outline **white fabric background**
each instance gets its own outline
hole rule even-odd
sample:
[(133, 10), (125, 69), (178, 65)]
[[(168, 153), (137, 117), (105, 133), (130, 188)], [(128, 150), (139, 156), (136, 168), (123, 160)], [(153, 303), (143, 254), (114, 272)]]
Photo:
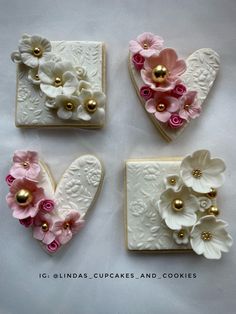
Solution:
[[(124, 160), (135, 157), (182, 156), (201, 148), (207, 148), (215, 155), (224, 158), (228, 166), (226, 184), (219, 191), (219, 202), (223, 218), (230, 223), (229, 231), (236, 239), (235, 182), (235, 135), (236, 127), (234, 109), (236, 101), (235, 91), (236, 11), (236, 0), (190, 0), (151, 0), (147, 1), (75, 0), (20, 0), (0, 0), (0, 100), (1, 104), (0, 127), (1, 152), (0, 163), (1, 191), (0, 228), (0, 314), (76, 313), (121, 314), (184, 313), (235, 314), (235, 278), (236, 256), (235, 247), (219, 261), (210, 261), (194, 255), (141, 255), (128, 253), (125, 248), (124, 239), (123, 206), (124, 196), (123, 189)], [(101, 40), (107, 43), (107, 85), (108, 107), (107, 126), (100, 131), (72, 129), (50, 130), (17, 130), (14, 125), (15, 79), (15, 65), (10, 60), (10, 53), (17, 48), (18, 40), (23, 32), (40, 34), (52, 40)], [(5, 196), (8, 190), (4, 180), (10, 165), (10, 159), (15, 149), (36, 149), (50, 167), (57, 181), (66, 167), (79, 155), (87, 153), (95, 154), (103, 160), (106, 168), (106, 176), (103, 190), (94, 208), (88, 217), (86, 226), (70, 245), (53, 258), (44, 253), (28, 232), (13, 218), (5, 202)], [(202, 117), (191, 124), (176, 142), (169, 144), (163, 140), (141, 107), (130, 80), (127, 68), (128, 41), (144, 31), (151, 31), (164, 37), (166, 45), (176, 48), (180, 56), (186, 56), (198, 48), (211, 47), (220, 53), (222, 65), (216, 84), (208, 99)], [(79, 279), (39, 279), (38, 274), (45, 272), (49, 274), (57, 273), (134, 272), (135, 274), (172, 272), (197, 273), (197, 279), (162, 280), (148, 279), (101, 279), (97, 280)]]

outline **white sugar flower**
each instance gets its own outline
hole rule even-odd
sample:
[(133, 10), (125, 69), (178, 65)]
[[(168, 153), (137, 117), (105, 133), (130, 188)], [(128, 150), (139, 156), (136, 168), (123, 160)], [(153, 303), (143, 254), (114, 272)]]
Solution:
[(103, 116), (104, 114), (104, 110), (106, 97), (104, 93), (99, 91), (95, 91), (84, 89), (82, 89), (81, 92), (78, 97), (80, 101), (80, 106), (79, 106), (77, 111), (78, 117), (82, 120), (83, 120), (87, 121), (92, 119), (94, 115), (98, 115)]
[(68, 120), (66, 119), (78, 120), (77, 115), (77, 109), (79, 104), (79, 100), (77, 96), (72, 96), (60, 95), (55, 98), (55, 101), (54, 108), (58, 109), (57, 110), (57, 114), (59, 118)]
[(28, 80), (32, 83), (36, 85), (40, 85), (41, 82), (39, 77), (38, 74), (38, 68), (33, 68), (29, 70), (28, 73)]
[(77, 91), (78, 95), (80, 94), (83, 89), (90, 90), (91, 90), (92, 87), (90, 83), (84, 80), (80, 80), (79, 83)]
[(199, 220), (192, 229), (190, 236), (190, 240), (192, 248), (195, 252), (199, 255), (203, 254), (206, 258), (211, 259), (221, 259), (221, 252), (228, 252), (231, 245), (232, 245), (233, 241), (231, 237), (224, 228), (227, 227), (227, 223), (220, 219), (216, 219), (214, 215), (208, 215), (210, 216), (205, 216), (200, 219)]
[(192, 188), (195, 192), (202, 193), (207, 193), (213, 188), (218, 188), (223, 184), (224, 180), (224, 176), (225, 166), (224, 162), (220, 159), (216, 158), (212, 159), (210, 157), (210, 152), (206, 150), (201, 150), (194, 152), (192, 156), (188, 156), (184, 158), (180, 166), (180, 174), (183, 181), (185, 185)]
[(12, 60), (16, 62), (22, 62), (28, 66), (32, 68), (35, 68), (45, 61), (44, 58), (45, 58), (47, 54), (51, 52), (51, 43), (45, 38), (38, 36), (31, 36), (26, 34), (24, 35), (23, 35), (19, 43), (19, 52), (14, 52), (12, 55)]
[(85, 68), (81, 66), (77, 66), (76, 68), (75, 66), (75, 69), (78, 80), (82, 80), (86, 78), (87, 74), (87, 72)]
[(171, 188), (176, 191), (180, 190), (180, 189), (183, 185), (182, 179), (181, 179), (179, 175), (175, 174), (171, 174), (166, 177), (165, 177), (164, 181), (166, 188), (166, 189)]
[(49, 97), (54, 98), (59, 95), (64, 94), (68, 96), (73, 94), (75, 92), (78, 85), (78, 81), (74, 72), (74, 68), (70, 62), (59, 62), (55, 63), (55, 62), (50, 61), (46, 62), (39, 66), (38, 74), (41, 81), (40, 87), (43, 92)]
[(186, 187), (182, 187), (182, 189), (176, 192), (171, 188), (165, 191), (160, 195), (160, 199), (158, 203), (158, 206), (161, 217), (164, 219), (166, 224), (170, 229), (175, 230), (181, 229), (184, 225), (186, 227), (194, 225), (196, 223), (197, 217), (195, 212), (199, 209), (199, 204), (196, 197), (191, 194), (190, 190)]
[(212, 204), (211, 198), (210, 200), (208, 197), (204, 196), (200, 196), (199, 198), (198, 196), (198, 200), (200, 205), (200, 211), (203, 212), (209, 208)]
[(185, 245), (189, 243), (189, 230), (185, 228), (183, 228), (179, 230), (175, 230), (173, 233), (173, 238), (175, 242), (179, 245)]

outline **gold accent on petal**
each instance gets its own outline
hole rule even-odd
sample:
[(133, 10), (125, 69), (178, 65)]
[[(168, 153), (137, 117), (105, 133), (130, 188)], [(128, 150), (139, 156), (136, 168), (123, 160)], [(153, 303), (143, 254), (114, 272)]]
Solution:
[(23, 207), (28, 205), (32, 202), (33, 198), (32, 194), (29, 190), (25, 189), (21, 189), (16, 193), (15, 197), (16, 201), (17, 202), (19, 206)]
[(143, 46), (144, 49), (148, 49), (149, 48), (147, 43), (144, 43)]
[(42, 55), (42, 51), (41, 48), (37, 47), (36, 46), (33, 50), (33, 54), (37, 57), (40, 57)]
[(172, 206), (173, 210), (177, 212), (179, 212), (183, 210), (184, 206), (184, 202), (180, 199), (175, 199), (174, 201), (173, 199)]
[(153, 67), (152, 74), (152, 80), (157, 83), (161, 83), (165, 82), (166, 79), (169, 73), (168, 69), (163, 65), (157, 65), (154, 69)]
[(58, 87), (62, 85), (62, 79), (60, 77), (56, 77), (54, 83), (56, 87)]
[(29, 166), (29, 162), (26, 161), (22, 163), (22, 164), (24, 168), (28, 168)]
[(75, 107), (73, 103), (69, 102), (64, 105), (65, 110), (69, 111), (73, 111)]
[(203, 231), (201, 234), (201, 239), (204, 241), (210, 241), (212, 238), (213, 237), (211, 233), (206, 231)]
[(45, 232), (47, 232), (49, 229), (49, 227), (47, 223), (45, 221), (41, 226), (42, 230)]
[(161, 103), (156, 106), (156, 110), (159, 112), (162, 112), (166, 110), (166, 105)]
[(70, 228), (70, 223), (69, 222), (65, 222), (63, 226), (64, 229), (66, 229)]

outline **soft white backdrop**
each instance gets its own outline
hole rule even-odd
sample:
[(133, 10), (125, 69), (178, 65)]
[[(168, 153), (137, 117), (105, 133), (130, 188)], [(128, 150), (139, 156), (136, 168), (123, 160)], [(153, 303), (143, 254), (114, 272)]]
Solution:
[[(199, 148), (209, 148), (214, 155), (224, 158), (228, 166), (226, 183), (219, 193), (219, 201), (223, 218), (230, 222), (229, 232), (236, 238), (235, 185), (236, 176), (235, 163), (235, 135), (236, 127), (234, 110), (235, 100), (236, 0), (190, 0), (151, 0), (147, 1), (75, 0), (20, 0), (0, 0), (0, 101), (1, 105), (0, 126), (1, 153), (0, 162), (1, 191), (0, 230), (0, 314), (36, 314), (40, 313), (59, 314), (76, 313), (121, 314), (184, 313), (235, 314), (235, 278), (236, 256), (235, 247), (219, 261), (210, 261), (194, 255), (140, 255), (128, 253), (125, 248), (124, 239), (123, 206), (124, 197), (123, 188), (124, 160), (135, 157), (145, 157), (186, 155)], [(98, 131), (72, 129), (62, 130), (24, 130), (16, 129), (14, 125), (15, 79), (15, 65), (10, 60), (10, 53), (16, 49), (19, 38), (23, 32), (40, 34), (52, 40), (100, 40), (106, 42), (107, 54), (107, 89), (108, 111), (106, 128)], [(71, 244), (56, 256), (51, 257), (44, 253), (28, 232), (13, 218), (4, 200), (8, 189), (4, 180), (10, 165), (10, 159), (15, 149), (36, 149), (50, 167), (57, 181), (66, 167), (79, 155), (87, 153), (95, 154), (103, 160), (106, 170), (105, 184), (99, 199), (88, 217), (87, 225)], [(219, 76), (200, 119), (194, 121), (176, 142), (168, 144), (163, 140), (141, 107), (130, 80), (127, 68), (128, 41), (144, 31), (151, 31), (164, 37), (166, 45), (176, 48), (180, 56), (186, 56), (200, 47), (211, 47), (220, 53), (222, 65)], [(38, 279), (39, 273), (56, 273), (133, 272), (137, 274), (143, 273), (185, 272), (197, 273), (197, 279), (162, 280), (148, 279), (133, 280), (125, 279), (101, 279), (97, 280), (81, 279)]]

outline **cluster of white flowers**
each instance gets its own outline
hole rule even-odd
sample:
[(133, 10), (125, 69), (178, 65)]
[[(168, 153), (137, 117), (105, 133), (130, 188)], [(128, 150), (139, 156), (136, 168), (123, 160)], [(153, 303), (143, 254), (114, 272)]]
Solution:
[(12, 60), (17, 63), (22, 63), (29, 67), (28, 74), (28, 78), (31, 83), (39, 86), (42, 92), (47, 96), (45, 104), (50, 109), (55, 111), (60, 119), (65, 119), (89, 121), (97, 116), (103, 117), (105, 113), (104, 110), (106, 97), (104, 93), (100, 91), (93, 91), (91, 85), (87, 80), (87, 76), (86, 69), (80, 66), (74, 66), (69, 62), (63, 60), (52, 52), (52, 47), (50, 41), (39, 36), (32, 36), (24, 34), (19, 43), (19, 51), (12, 53)]
[(180, 245), (185, 245), (190, 242), (192, 249), (198, 254), (203, 254), (206, 258), (213, 259), (219, 259), (221, 256), (221, 252), (227, 252), (232, 243), (232, 239), (225, 229), (227, 225), (223, 220), (216, 218), (217, 212), (210, 212), (209, 209), (212, 205), (211, 197), (211, 192), (222, 185), (224, 181), (224, 175), (225, 165), (223, 161), (217, 158), (211, 159), (209, 151), (205, 150), (193, 152), (193, 156), (188, 156), (181, 161), (180, 170), (178, 174), (169, 175), (165, 180), (166, 190), (162, 193), (158, 202), (158, 210), (161, 216), (164, 220), (169, 229), (173, 230), (173, 238), (176, 243)]

